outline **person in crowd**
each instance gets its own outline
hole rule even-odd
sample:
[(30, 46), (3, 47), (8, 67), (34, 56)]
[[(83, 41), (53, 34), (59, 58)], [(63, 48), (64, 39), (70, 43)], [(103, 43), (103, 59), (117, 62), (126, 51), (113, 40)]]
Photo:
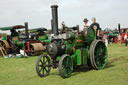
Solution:
[(21, 33), (20, 29), (18, 32), (19, 36)]
[(126, 31), (124, 38), (125, 42), (125, 46), (128, 46), (128, 38), (127, 33)]
[(97, 40), (98, 38), (100, 35), (99, 36), (100, 32), (101, 29), (100, 26), (96, 21), (96, 18), (94, 16), (92, 19), (92, 23), (90, 27), (94, 29), (96, 32), (96, 34)]
[(61, 33), (66, 33), (67, 29), (66, 30), (66, 26), (64, 22), (64, 20), (61, 24), (61, 32), (59, 33), (63, 34)]
[(105, 45), (108, 46), (108, 35), (105, 34), (103, 37), (104, 42), (105, 40)]
[(118, 41), (118, 44), (121, 44), (121, 41), (122, 37), (120, 33), (119, 34), (117, 37)]
[(37, 36), (44, 36), (45, 34), (44, 30), (45, 31), (47, 30), (45, 29), (38, 29), (38, 33)]

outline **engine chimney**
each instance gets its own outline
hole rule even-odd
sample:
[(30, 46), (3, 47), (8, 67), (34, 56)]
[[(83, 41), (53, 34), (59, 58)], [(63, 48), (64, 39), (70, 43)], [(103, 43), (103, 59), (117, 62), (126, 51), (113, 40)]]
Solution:
[(30, 38), (29, 37), (28, 28), (28, 22), (23, 23), (25, 24), (25, 31), (26, 39)]
[(52, 10), (52, 24), (51, 22), (52, 26), (51, 29), (52, 27), (52, 32), (56, 37), (58, 34), (58, 11), (57, 10), (58, 6), (57, 5), (53, 5), (51, 6)]
[(120, 34), (120, 24), (118, 24), (118, 29)]

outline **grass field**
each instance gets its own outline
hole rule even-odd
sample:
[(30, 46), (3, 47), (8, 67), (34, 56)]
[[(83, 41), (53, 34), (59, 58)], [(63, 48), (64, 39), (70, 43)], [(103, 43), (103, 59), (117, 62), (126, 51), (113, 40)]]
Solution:
[(23, 58), (18, 58), (8, 59), (0, 58), (0, 85), (128, 85), (128, 48), (124, 47), (124, 45), (121, 46), (113, 44), (108, 46), (108, 63), (105, 69), (101, 70), (91, 70), (88, 68), (83, 69), (79, 71), (73, 73), (71, 77), (66, 79), (61, 78), (58, 72), (58, 69), (54, 70), (52, 68), (51, 75), (48, 76), (44, 78), (39, 78), (41, 77), (37, 76), (35, 69), (35, 64), (37, 57)]

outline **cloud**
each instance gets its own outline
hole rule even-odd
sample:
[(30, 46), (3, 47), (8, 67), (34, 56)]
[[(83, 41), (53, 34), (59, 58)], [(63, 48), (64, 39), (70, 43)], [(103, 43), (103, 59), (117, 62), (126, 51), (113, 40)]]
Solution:
[(127, 21), (128, 17), (128, 10), (127, 12), (128, 4), (127, 6), (128, 0), (0, 0), (0, 23), (1, 21), (0, 25), (1, 27), (6, 26), (10, 26), (18, 24), (22, 24), (27, 21), (29, 22), (29, 26), (30, 28), (41, 27), (45, 27), (50, 28), (51, 24), (50, 25), (51, 16), (51, 12), (50, 5), (53, 4), (58, 4), (59, 6), (59, 25), (63, 20), (68, 26), (72, 26), (78, 24), (79, 24), (82, 30), (83, 23), (82, 20), (86, 17), (89, 19), (89, 23), (91, 23), (91, 19), (92, 17), (96, 17), (97, 19), (97, 23), (98, 21), (103, 29), (107, 27), (114, 29), (116, 26), (117, 28), (117, 23), (121, 23), (121, 26), (124, 27), (128, 27)]

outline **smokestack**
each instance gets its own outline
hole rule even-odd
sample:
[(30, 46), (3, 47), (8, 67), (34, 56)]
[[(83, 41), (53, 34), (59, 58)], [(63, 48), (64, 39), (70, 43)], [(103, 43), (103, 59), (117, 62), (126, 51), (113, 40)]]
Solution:
[(53, 35), (53, 20), (51, 18), (51, 29), (52, 27), (51, 32)]
[(28, 22), (23, 23), (25, 24), (25, 31), (26, 39), (30, 38), (29, 37), (28, 28)]
[(118, 24), (118, 29), (120, 34), (120, 24)]
[(51, 6), (52, 10), (52, 24), (51, 22), (52, 26), (52, 31), (55, 36), (59, 35), (58, 34), (58, 11), (57, 10), (58, 6), (57, 5), (53, 5)]

